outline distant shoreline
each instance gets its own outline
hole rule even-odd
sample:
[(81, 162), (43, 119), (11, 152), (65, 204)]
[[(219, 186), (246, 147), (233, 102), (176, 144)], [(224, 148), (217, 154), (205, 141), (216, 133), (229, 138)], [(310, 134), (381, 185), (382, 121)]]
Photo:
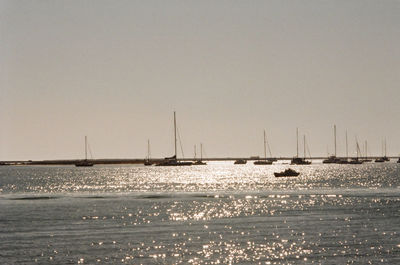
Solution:
[[(20, 165), (74, 165), (79, 162), (83, 161), (83, 159), (75, 159), (63, 160), (24, 160), (4, 161), (0, 161), (0, 166), (5, 166), (9, 165), (13, 166)], [(88, 161), (94, 164), (142, 164), (148, 159), (138, 159), (88, 159)], [(249, 157), (225, 157), (221, 158), (204, 158), (201, 160), (208, 161), (234, 161), (240, 159), (250, 161), (263, 160), (263, 158)], [(285, 160), (290, 160), (294, 157), (278, 157), (274, 158), (268, 158), (266, 159)], [(313, 160), (322, 160), (328, 157), (309, 157), (306, 159)], [(180, 161), (194, 161), (198, 160), (198, 158), (181, 158)], [(154, 163), (160, 162), (164, 160), (163, 158), (155, 158), (149, 160)], [(370, 156), (366, 159), (376, 159), (381, 156)], [(388, 159), (398, 159), (398, 156), (389, 156)], [(351, 159), (356, 157), (347, 157), (350, 159)], [(345, 159), (346, 157), (337, 157)], [(365, 159), (365, 156), (360, 158)]]

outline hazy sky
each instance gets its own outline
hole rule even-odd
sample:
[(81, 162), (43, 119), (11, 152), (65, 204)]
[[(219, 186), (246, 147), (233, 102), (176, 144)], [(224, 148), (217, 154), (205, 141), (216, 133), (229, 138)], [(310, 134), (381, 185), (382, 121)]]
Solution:
[(203, 1), (108, 1), (0, 0), (0, 160), (81, 158), (84, 154), (84, 135), (88, 136), (94, 158), (137, 158), (146, 156), (147, 138), (151, 141), (152, 156), (157, 157), (173, 155), (173, 110), (177, 111), (178, 124), (186, 157), (193, 154), (193, 145), (202, 142), (207, 156), (246, 156), (263, 154), (262, 129), (266, 129), (274, 156), (291, 156), (296, 154), (296, 127), (307, 136), (311, 155), (325, 155), (328, 151), (333, 152), (333, 123), (338, 127), (338, 155), (344, 154), (344, 131), (348, 130), (350, 152), (354, 153), (356, 135), (361, 144), (367, 139), (370, 153), (381, 154), (381, 141), (386, 136), (388, 155), (399, 155), (400, 148), (400, 1), (371, 0), (347, 1)]

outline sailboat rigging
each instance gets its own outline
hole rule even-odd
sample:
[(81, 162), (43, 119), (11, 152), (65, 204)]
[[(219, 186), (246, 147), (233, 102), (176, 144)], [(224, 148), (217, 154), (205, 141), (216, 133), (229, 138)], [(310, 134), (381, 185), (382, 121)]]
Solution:
[[(200, 144), (200, 159), (197, 160), (192, 164), (195, 165), (206, 165), (206, 163), (202, 161), (203, 146), (201, 142)], [(195, 156), (194, 158), (196, 159), (196, 147), (195, 150)]]
[(341, 160), (337, 158), (337, 146), (336, 142), (337, 144), (336, 137), (336, 125), (334, 125), (334, 155), (329, 156), (327, 159), (323, 160), (323, 163), (327, 164), (336, 163), (340, 163), (341, 161)]
[(148, 139), (147, 144), (147, 156), (144, 162), (145, 167), (146, 166), (150, 166), (153, 165), (153, 164), (150, 159), (150, 142)]
[(359, 159), (360, 153), (361, 153), (360, 150), (359, 144), (356, 136), (356, 158), (354, 158), (351, 160), (350, 160), (349, 164), (362, 164), (363, 162), (363, 161)]
[(94, 163), (90, 162), (87, 158), (87, 146), (88, 148), (87, 140), (87, 136), (85, 136), (85, 159), (77, 162), (76, 164), (75, 162), (75, 166), (78, 167), (90, 167), (94, 165)]
[(304, 137), (304, 158), (300, 158), (299, 156), (298, 139), (298, 128), (296, 128), (296, 134), (297, 144), (297, 148), (296, 157), (292, 158), (291, 163), (293, 165), (307, 165), (311, 164), (311, 161), (307, 161), (306, 158), (305, 149), (306, 151), (306, 145), (305, 134)]
[(264, 129), (264, 159), (262, 160), (258, 160), (254, 162), (254, 165), (270, 165), (274, 162), (270, 160), (267, 160), (266, 153), (266, 144), (267, 146), (266, 137), (266, 133)]
[(192, 162), (190, 162), (178, 161), (177, 156), (177, 134), (176, 117), (176, 113), (174, 110), (174, 156), (170, 157), (166, 157), (163, 161), (155, 165), (160, 166), (188, 166), (192, 165)]

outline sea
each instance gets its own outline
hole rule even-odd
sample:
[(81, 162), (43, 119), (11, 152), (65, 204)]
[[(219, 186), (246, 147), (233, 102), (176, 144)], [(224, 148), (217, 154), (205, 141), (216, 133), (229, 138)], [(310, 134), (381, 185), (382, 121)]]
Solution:
[[(203, 166), (173, 167), (161, 167), (137, 165), (97, 165), (93, 167), (81, 168), (70, 166), (0, 166), (0, 264), (400, 264), (400, 164), (393, 162), (350, 165), (323, 164), (317, 161), (311, 165), (291, 166), (281, 162), (275, 165), (234, 165), (232, 161), (220, 162), (210, 162)], [(301, 173), (299, 177), (275, 178), (273, 174), (290, 167)]]

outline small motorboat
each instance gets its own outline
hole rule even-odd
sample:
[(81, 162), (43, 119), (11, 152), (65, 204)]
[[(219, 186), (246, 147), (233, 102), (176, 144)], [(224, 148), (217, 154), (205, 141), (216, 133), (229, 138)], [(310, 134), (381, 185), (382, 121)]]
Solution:
[(289, 168), (284, 171), (280, 172), (276, 172), (274, 173), (275, 177), (297, 177), (300, 173), (295, 171), (295, 170)]

